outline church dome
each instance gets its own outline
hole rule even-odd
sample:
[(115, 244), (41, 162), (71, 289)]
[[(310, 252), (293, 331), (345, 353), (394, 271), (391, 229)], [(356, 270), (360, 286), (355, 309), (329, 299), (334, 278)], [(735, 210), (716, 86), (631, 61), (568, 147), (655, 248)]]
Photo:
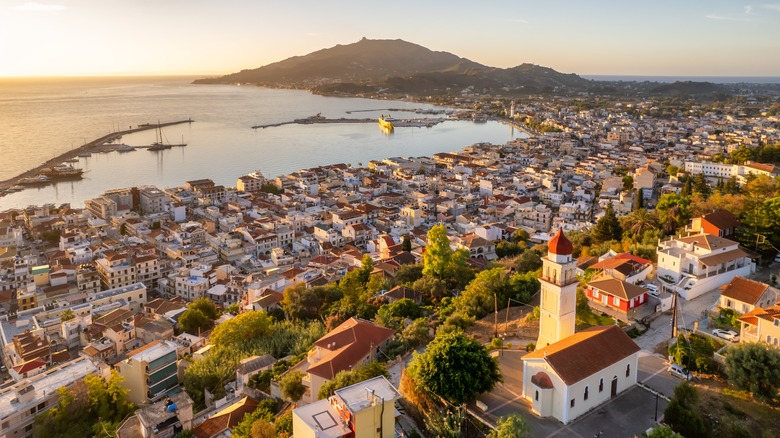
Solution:
[(573, 251), (573, 246), (567, 237), (563, 234), (562, 229), (559, 229), (555, 236), (549, 241), (548, 246), (548, 251), (553, 254), (560, 255), (571, 255)]

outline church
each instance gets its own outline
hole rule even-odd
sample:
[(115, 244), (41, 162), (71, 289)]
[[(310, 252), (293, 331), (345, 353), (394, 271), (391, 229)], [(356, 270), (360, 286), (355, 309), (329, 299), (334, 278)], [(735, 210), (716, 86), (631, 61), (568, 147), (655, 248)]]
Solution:
[(576, 276), (576, 259), (572, 258), (573, 246), (560, 229), (548, 244), (548, 255), (544, 257), (541, 278), (540, 327), (536, 350), (522, 357), (523, 377), (522, 395), (531, 403), (532, 411), (541, 417), (553, 417), (566, 424), (635, 385), (637, 381), (638, 355), (640, 348), (622, 329), (615, 325), (591, 328), (575, 333), (576, 309), (576, 291), (578, 283)]

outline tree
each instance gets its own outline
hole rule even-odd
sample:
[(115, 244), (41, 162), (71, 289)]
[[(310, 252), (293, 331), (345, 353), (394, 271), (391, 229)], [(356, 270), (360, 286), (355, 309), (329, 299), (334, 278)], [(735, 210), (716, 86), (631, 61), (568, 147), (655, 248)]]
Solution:
[(465, 314), (480, 318), (494, 310), (496, 300), (500, 301), (502, 309), (508, 297), (511, 293), (510, 277), (504, 274), (504, 269), (500, 267), (490, 269), (482, 271), (477, 274), (472, 282), (468, 284), (460, 296), (455, 299), (455, 306), (457, 310)]
[(626, 192), (630, 191), (633, 187), (633, 185), (634, 181), (632, 176), (630, 175), (626, 175), (622, 177), (623, 191), (627, 191)]
[(74, 313), (71, 309), (66, 309), (61, 315), (60, 319), (62, 323), (63, 322), (68, 321), (73, 319), (76, 317)]
[(485, 347), (475, 340), (458, 332), (437, 335), (423, 354), (415, 354), (407, 371), (417, 385), (455, 404), (462, 404), (472, 400), (481, 393), (492, 390), (497, 382), (502, 380), (497, 361), (489, 355)]
[(412, 248), (412, 245), (411, 240), (408, 236), (404, 236), (402, 243), (402, 250), (406, 252), (411, 252)]
[(531, 249), (526, 249), (514, 262), (515, 267), (518, 272), (523, 272), (536, 271), (537, 269), (541, 268), (543, 264), (540, 256), (535, 250)]
[(512, 240), (517, 243), (522, 242), (527, 242), (530, 240), (530, 236), (528, 232), (522, 228), (518, 228), (513, 234), (512, 236)]
[(305, 393), (307, 387), (301, 382), (305, 374), (299, 370), (294, 370), (289, 372), (280, 379), (279, 386), (284, 397), (294, 404), (300, 400)]
[(198, 309), (189, 309), (182, 313), (179, 319), (179, 324), (182, 329), (189, 334), (198, 335), (201, 331), (208, 330), (212, 325), (212, 321)]
[(442, 299), (450, 294), (450, 290), (444, 281), (433, 277), (424, 276), (416, 281), (412, 284), (412, 289), (420, 293), (425, 301), (431, 303), (439, 303)]
[(210, 300), (206, 298), (200, 298), (191, 302), (188, 306), (189, 309), (195, 309), (200, 311), (207, 317), (212, 320), (219, 318), (219, 313), (215, 304)]
[(321, 387), (318, 393), (318, 399), (324, 399), (333, 395), (336, 390), (367, 380), (371, 378), (379, 376), (390, 377), (385, 364), (377, 361), (373, 361), (353, 370), (344, 370), (337, 373), (332, 380), (325, 382)]
[(664, 421), (671, 426), (672, 429), (686, 437), (692, 437), (707, 436), (707, 426), (697, 411), (696, 403), (698, 399), (698, 394), (695, 388), (685, 381), (674, 389), (674, 396), (667, 407), (664, 413)]
[(397, 285), (402, 285), (411, 284), (423, 277), (422, 271), (424, 267), (420, 264), (409, 264), (407, 265), (402, 265), (397, 269), (395, 280)]
[(741, 343), (729, 349), (729, 353), (726, 357), (726, 373), (730, 383), (739, 389), (748, 391), (760, 400), (767, 402), (777, 397), (778, 389), (780, 385), (780, 352), (762, 343)]
[(667, 234), (673, 234), (679, 228), (686, 224), (690, 218), (690, 198), (679, 195), (675, 193), (668, 193), (661, 196), (656, 206), (656, 211), (658, 212), (659, 222), (663, 230)]
[(274, 426), (270, 422), (266, 420), (261, 419), (256, 421), (252, 424), (251, 431), (251, 438), (276, 438), (277, 434)]
[(633, 210), (636, 211), (644, 208), (644, 198), (642, 189), (638, 189), (635, 195), (633, 206)]
[(641, 208), (634, 211), (622, 218), (622, 226), (626, 232), (627, 231), (635, 238), (643, 235), (645, 231), (655, 229), (658, 225), (658, 219), (656, 214), (652, 211)]
[(598, 242), (604, 242), (612, 240), (620, 240), (622, 236), (622, 228), (616, 216), (611, 201), (607, 206), (604, 215), (598, 221), (596, 225), (593, 229), (593, 237)]
[(508, 416), (503, 416), (498, 419), (496, 429), (492, 430), (487, 436), (487, 438), (524, 438), (530, 436), (530, 428), (523, 418), (517, 414), (512, 414)]
[(464, 284), (463, 280), (469, 281), (464, 276), (464, 270), (467, 270), (466, 261), (469, 256), (468, 252), (462, 249), (455, 251), (451, 248), (449, 238), (447, 237), (446, 228), (441, 224), (433, 227), (427, 232), (428, 243), (423, 254), (423, 275), (436, 278), (452, 284)]
[(270, 333), (273, 325), (273, 319), (262, 310), (242, 313), (235, 317), (218, 325), (212, 332), (210, 336), (211, 343), (215, 345), (222, 346), (236, 345), (251, 339), (257, 338)]
[[(254, 435), (255, 424), (261, 423), (265, 423), (269, 424), (277, 410), (277, 402), (271, 399), (266, 399), (259, 402), (254, 411), (245, 414), (239, 424), (232, 428), (231, 435), (240, 438), (248, 438), (265, 437), (269, 436), (272, 437), (275, 435)], [(259, 430), (265, 432), (266, 428), (260, 425)]]
[(328, 314), (328, 309), (335, 303), (341, 299), (344, 295), (340, 288), (333, 284), (308, 288), (306, 284), (302, 282), (288, 287), (284, 291), (281, 306), (290, 318), (297, 320), (310, 320), (317, 319), (324, 315)]

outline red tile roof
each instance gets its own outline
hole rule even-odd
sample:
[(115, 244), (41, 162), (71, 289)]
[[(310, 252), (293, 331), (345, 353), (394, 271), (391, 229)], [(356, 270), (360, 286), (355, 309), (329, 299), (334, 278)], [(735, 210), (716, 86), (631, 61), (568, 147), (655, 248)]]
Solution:
[(560, 341), (537, 350), (524, 356), (522, 360), (537, 359), (542, 359), (546, 361), (560, 378), (568, 385), (576, 383), (634, 354), (640, 350), (639, 346), (618, 326), (612, 325), (601, 327), (593, 327), (574, 334)]
[(560, 228), (555, 236), (549, 241), (548, 246), (548, 252), (559, 255), (568, 255), (572, 254), (573, 250), (573, 246), (571, 242), (564, 234)]
[(722, 296), (724, 296), (747, 304), (756, 305), (764, 293), (770, 286), (764, 283), (749, 279), (739, 276), (735, 276), (730, 283), (727, 284), (722, 287)]
[(308, 372), (326, 379), (332, 379), (338, 372), (355, 366), (375, 349), (393, 336), (394, 330), (376, 325), (368, 321), (352, 317), (333, 330), (315, 342), (315, 346), (323, 350), (319, 353), (323, 356), (319, 361), (308, 368)]

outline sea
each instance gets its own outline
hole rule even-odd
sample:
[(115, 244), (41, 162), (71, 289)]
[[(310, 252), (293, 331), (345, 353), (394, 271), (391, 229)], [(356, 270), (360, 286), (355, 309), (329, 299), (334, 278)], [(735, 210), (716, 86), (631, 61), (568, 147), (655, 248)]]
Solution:
[[(499, 122), (478, 123), (449, 120), (431, 127), (398, 128), (388, 135), (375, 123), (289, 125), (253, 130), (252, 126), (279, 123), (320, 114), (328, 118), (376, 118), (383, 113), (396, 118), (445, 117), (415, 114), (414, 109), (441, 109), (434, 106), (413, 102), (318, 96), (305, 91), (230, 85), (192, 85), (193, 77), (80, 77), (65, 78), (0, 79), (0, 180), (11, 178), (56, 156), (109, 133), (146, 123), (165, 122), (192, 118), (194, 123), (163, 128), (162, 135), (165, 143), (184, 143), (188, 146), (153, 152), (142, 149), (131, 152), (94, 153), (89, 157), (81, 157), (73, 165), (86, 171), (83, 179), (40, 188), (30, 188), (0, 198), (0, 210), (52, 203), (82, 207), (85, 201), (113, 188), (153, 185), (161, 188), (179, 186), (188, 180), (207, 178), (229, 187), (235, 186), (237, 177), (259, 170), (268, 178), (315, 166), (339, 163), (366, 165), (369, 160), (393, 157), (428, 156), (438, 152), (456, 151), (478, 142), (501, 144), (527, 135)], [(124, 136), (119, 142), (130, 145), (149, 145), (157, 139), (156, 129)]]

